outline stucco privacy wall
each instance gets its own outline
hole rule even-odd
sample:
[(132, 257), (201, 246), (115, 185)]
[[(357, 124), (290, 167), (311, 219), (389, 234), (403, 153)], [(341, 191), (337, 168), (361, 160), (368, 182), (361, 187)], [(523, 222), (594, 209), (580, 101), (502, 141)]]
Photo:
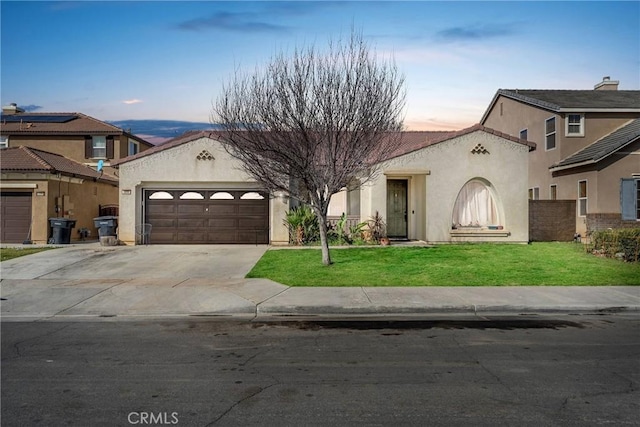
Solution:
[[(142, 222), (143, 189), (260, 189), (259, 184), (250, 178), (240, 167), (240, 163), (229, 155), (218, 141), (203, 137), (120, 165), (120, 196), (119, 239), (127, 244), (135, 244), (135, 226)], [(282, 222), (288, 207), (286, 199), (272, 198), (270, 202), (270, 242), (288, 242), (288, 232)], [(197, 159), (203, 150), (212, 155), (214, 159)]]
[[(408, 179), (408, 238), (435, 242), (470, 241), (499, 241), (519, 243), (528, 242), (528, 197), (527, 192), (528, 170), (528, 146), (479, 130), (398, 157), (384, 163), (380, 175), (361, 190), (361, 219), (365, 220), (374, 215), (376, 210), (386, 219), (386, 179)], [(490, 183), (495, 192), (504, 229), (511, 234), (505, 237), (486, 234), (478, 237), (454, 237), (451, 232), (453, 208), (459, 191), (471, 179), (480, 179)], [(487, 153), (471, 153), (479, 144), (486, 149)]]

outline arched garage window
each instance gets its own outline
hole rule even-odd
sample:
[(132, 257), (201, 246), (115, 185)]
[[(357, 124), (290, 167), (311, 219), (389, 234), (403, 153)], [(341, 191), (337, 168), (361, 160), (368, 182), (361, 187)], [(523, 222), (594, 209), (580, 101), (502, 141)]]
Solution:
[(234, 196), (228, 192), (217, 192), (210, 196), (210, 199), (215, 200), (221, 200), (234, 199)]
[(245, 192), (240, 198), (244, 200), (263, 200), (264, 198), (265, 197), (256, 192)]
[(156, 191), (149, 196), (149, 199), (154, 200), (169, 200), (175, 198), (170, 193), (163, 191)]
[(201, 193), (197, 192), (184, 192), (180, 197), (180, 199), (185, 200), (199, 200), (204, 199), (204, 197)]
[(452, 223), (454, 227), (483, 227), (491, 225), (499, 225), (501, 222), (497, 201), (489, 184), (479, 180), (471, 180), (464, 185), (459, 193), (454, 206)]

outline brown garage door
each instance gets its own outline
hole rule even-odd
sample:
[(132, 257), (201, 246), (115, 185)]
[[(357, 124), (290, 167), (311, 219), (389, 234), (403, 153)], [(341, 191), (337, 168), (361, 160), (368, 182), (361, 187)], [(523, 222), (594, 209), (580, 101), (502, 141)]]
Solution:
[(1, 192), (1, 241), (8, 243), (21, 243), (30, 238), (29, 234), (30, 230), (32, 209), (32, 197), (31, 193), (14, 192)]
[(185, 190), (145, 190), (145, 222), (152, 225), (150, 240), (151, 244), (248, 244), (265, 244), (269, 242), (269, 200), (268, 193), (254, 190), (239, 191)]

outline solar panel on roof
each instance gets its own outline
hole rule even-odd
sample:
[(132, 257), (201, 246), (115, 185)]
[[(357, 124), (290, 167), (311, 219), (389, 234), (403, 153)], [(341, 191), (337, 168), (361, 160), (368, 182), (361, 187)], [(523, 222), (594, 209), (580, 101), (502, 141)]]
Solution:
[(34, 115), (16, 114), (12, 114), (6, 115), (4, 114), (0, 116), (0, 121), (7, 123), (21, 123), (19, 122), (28, 123), (65, 123), (71, 121), (77, 117), (74, 115)]

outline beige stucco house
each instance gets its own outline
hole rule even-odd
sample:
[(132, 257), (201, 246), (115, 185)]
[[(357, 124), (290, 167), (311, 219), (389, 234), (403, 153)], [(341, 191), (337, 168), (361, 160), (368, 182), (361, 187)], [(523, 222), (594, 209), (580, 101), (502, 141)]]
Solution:
[(613, 227), (637, 227), (640, 215), (640, 91), (617, 90), (619, 83), (606, 77), (591, 90), (539, 90), (499, 89), (481, 119), (481, 124), (489, 127), (536, 143), (538, 148), (529, 154), (529, 169), (528, 186), (529, 198), (533, 200), (572, 200), (576, 202), (575, 223), (575, 232), (583, 236), (591, 231)]
[[(344, 211), (350, 218), (365, 221), (379, 211), (387, 223), (388, 236), (400, 239), (417, 239), (431, 242), (494, 241), (519, 243), (528, 242), (527, 157), (534, 144), (477, 125), (458, 132), (403, 132), (402, 146), (394, 156), (382, 164), (376, 178), (355, 191), (338, 193), (332, 197), (329, 215), (341, 215)], [(288, 230), (282, 221), (291, 204), (284, 194), (271, 194), (243, 172), (238, 162), (225, 151), (213, 132), (190, 132), (179, 138), (117, 162), (120, 179), (120, 200), (119, 239), (128, 244), (140, 243), (141, 224), (152, 224), (150, 243), (260, 243), (285, 244), (289, 242)]]
[[(528, 241), (528, 201), (525, 193), (527, 160), (528, 152), (536, 148), (534, 144), (477, 125), (459, 132), (403, 132), (403, 145), (397, 156), (383, 163), (376, 178), (354, 194), (340, 193), (333, 196), (329, 214), (338, 215), (341, 209), (352, 216), (356, 213), (348, 209), (359, 205), (359, 220), (365, 221), (375, 215), (376, 211), (386, 220), (388, 237), (438, 243), (461, 242), (505, 242), (522, 243)], [(359, 204), (349, 200), (355, 197), (359, 198)]]

